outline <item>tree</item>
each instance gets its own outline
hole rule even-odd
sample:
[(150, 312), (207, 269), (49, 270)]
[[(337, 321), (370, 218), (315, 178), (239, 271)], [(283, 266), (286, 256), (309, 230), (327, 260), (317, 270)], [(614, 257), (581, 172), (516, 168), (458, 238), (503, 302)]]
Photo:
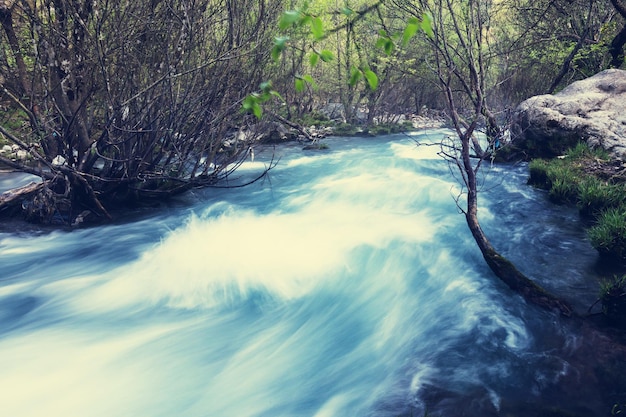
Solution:
[(608, 0), (523, 0), (507, 2), (506, 7), (507, 13), (502, 15), (497, 36), (503, 47), (499, 49), (503, 71), (502, 81), (499, 91), (501, 95), (513, 97), (511, 101), (515, 104), (533, 95), (551, 93), (576, 80), (588, 77), (608, 67), (609, 63), (608, 47), (615, 33), (618, 17)]
[[(0, 156), (0, 162), (19, 170), (40, 176), (43, 180), (38, 189), (29, 191), (28, 215), (35, 221), (49, 222), (60, 219), (71, 224), (85, 209), (102, 217), (109, 217), (110, 208), (126, 202), (170, 196), (195, 187), (213, 186), (233, 172), (246, 156), (248, 146), (244, 135), (237, 135), (237, 130), (246, 125), (247, 116), (238, 111), (246, 94), (259, 88), (269, 57), (266, 46), (271, 40), (271, 27), (283, 4), (281, 0), (164, 0), (139, 1), (51, 0), (45, 1), (14, 0), (0, 2), (0, 18), (7, 43), (0, 61), (0, 77), (4, 120), (0, 124), (0, 133), (11, 142), (30, 154), (31, 163)], [(13, 200), (0, 201), (0, 208), (8, 206)]]
[(624, 20), (622, 28), (614, 37), (610, 44), (609, 49), (612, 59), (610, 65), (615, 68), (620, 68), (624, 63), (625, 58), (624, 51), (624, 45), (626, 45), (626, 4), (621, 0), (611, 0), (611, 3), (622, 18)]
[[(484, 160), (490, 153), (482, 150), (476, 137), (481, 121), (485, 125), (490, 148), (494, 149), (497, 141), (501, 139), (497, 123), (488, 103), (490, 60), (492, 56), (489, 43), (492, 35), (490, 24), (497, 18), (498, 5), (494, 2), (450, 0), (437, 1), (421, 0), (415, 3), (399, 0), (395, 4), (416, 16), (432, 16), (432, 31), (427, 38), (433, 50), (433, 68), (437, 75), (441, 87), (447, 99), (448, 113), (457, 137), (442, 146), (441, 155), (458, 168), (465, 191), (465, 205), (459, 207), (465, 217), (471, 233), (488, 265), (495, 275), (530, 302), (547, 308), (559, 310), (563, 315), (571, 315), (572, 309), (567, 303), (549, 293), (523, 274), (508, 260), (497, 252), (482, 229), (478, 217), (478, 174)], [(469, 104), (461, 116), (458, 104), (462, 100)]]

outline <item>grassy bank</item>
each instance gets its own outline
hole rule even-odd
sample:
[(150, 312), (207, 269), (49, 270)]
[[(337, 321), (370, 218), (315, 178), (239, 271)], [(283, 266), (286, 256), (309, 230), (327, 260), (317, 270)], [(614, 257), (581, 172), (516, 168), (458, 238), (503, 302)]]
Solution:
[[(626, 272), (626, 178), (621, 162), (612, 161), (604, 150), (591, 150), (583, 143), (568, 151), (564, 156), (550, 160), (540, 159), (533, 160), (529, 165), (529, 184), (547, 190), (552, 201), (558, 204), (574, 205), (578, 208), (581, 218), (588, 226), (588, 235), (592, 244), (604, 261), (613, 263)], [(609, 277), (599, 290), (605, 313), (626, 323), (626, 275)]]

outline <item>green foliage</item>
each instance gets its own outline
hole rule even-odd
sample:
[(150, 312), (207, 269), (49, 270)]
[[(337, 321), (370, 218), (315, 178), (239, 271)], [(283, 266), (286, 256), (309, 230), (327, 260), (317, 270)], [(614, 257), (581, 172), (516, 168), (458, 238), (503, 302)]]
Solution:
[(261, 118), (263, 113), (262, 104), (268, 101), (274, 97), (276, 97), (283, 101), (285, 101), (278, 92), (272, 89), (272, 85), (270, 81), (261, 83), (259, 87), (260, 91), (251, 94), (245, 97), (242, 103), (242, 112), (250, 112), (259, 119)]
[(337, 125), (336, 125), (333, 130), (334, 135), (339, 136), (353, 136), (359, 133), (360, 131), (361, 130), (357, 127), (351, 124), (345, 123), (341, 123)]
[(321, 113), (315, 112), (308, 112), (303, 117), (298, 120), (301, 125), (306, 126), (331, 126), (333, 123), (327, 116)]
[(626, 214), (624, 207), (609, 209), (602, 213), (599, 217), (596, 225), (591, 228), (588, 233), (590, 239), (593, 246), (600, 254), (609, 258), (622, 261), (626, 260)]
[[(285, 11), (280, 16), (278, 23), (279, 30), (284, 33), (295, 33), (301, 38), (303, 32), (310, 42), (310, 51), (305, 55), (312, 70), (319, 62), (328, 63), (336, 59), (335, 53), (327, 48), (319, 48), (320, 44), (328, 39), (328, 32), (325, 27), (325, 23), (321, 16), (314, 13), (309, 7), (309, 3), (305, 2), (301, 7)], [(402, 46), (406, 47), (410, 41), (420, 30), (432, 39), (433, 33), (433, 20), (431, 14), (425, 13), (421, 18), (413, 17), (407, 19), (404, 30), (389, 36), (385, 30), (380, 31), (376, 44), (376, 48), (382, 48), (387, 56), (391, 55), (396, 48), (396, 43), (401, 42)], [(349, 73), (347, 83), (350, 88), (355, 87), (362, 79), (371, 92), (379, 89), (380, 81), (377, 67), (370, 66), (367, 60), (362, 60), (359, 52), (359, 58), (361, 62), (366, 61), (361, 65), (351, 65), (349, 58), (345, 58), (348, 63)], [(266, 100), (267, 96), (256, 93), (250, 95), (243, 100), (242, 107), (244, 111), (251, 112), (260, 118), (262, 114), (262, 105)], [(277, 63), (294, 40), (289, 35), (275, 36), (271, 52), (272, 60)], [(294, 82), (296, 92), (303, 92), (308, 85), (315, 89), (316, 85), (312, 75), (296, 75)], [(340, 10), (348, 23), (348, 31), (352, 31), (354, 22), (362, 18), (363, 12), (357, 13), (351, 8), (345, 7)], [(302, 46), (295, 46), (301, 50)]]

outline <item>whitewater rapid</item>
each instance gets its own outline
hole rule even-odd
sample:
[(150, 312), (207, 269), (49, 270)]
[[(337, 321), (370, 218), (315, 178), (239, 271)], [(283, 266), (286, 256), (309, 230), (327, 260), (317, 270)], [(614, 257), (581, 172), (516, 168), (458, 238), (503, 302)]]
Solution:
[[(260, 172), (275, 151), (282, 159), (265, 180), (245, 188), (193, 191), (177, 202), (115, 224), (79, 230), (0, 234), (0, 416), (22, 417), (294, 416), (326, 417), (421, 415), (430, 410), (448, 410), (471, 398), (479, 415), (499, 415), (503, 399), (519, 396), (523, 402), (541, 397), (542, 386), (569, 372), (568, 363), (542, 345), (546, 337), (567, 338), (557, 316), (531, 308), (494, 278), (479, 254), (455, 203), (460, 188), (434, 146), (416, 146), (415, 140), (437, 142), (445, 131), (429, 131), (415, 135), (328, 140), (330, 151), (304, 153), (298, 146), (258, 150), (255, 162), (247, 162), (237, 174), (242, 179)], [(488, 167), (480, 214), (495, 243), (551, 288), (585, 286), (581, 272), (594, 263), (594, 254), (580, 229), (568, 225), (572, 212), (551, 215), (543, 195), (525, 186), (525, 166)], [(580, 252), (566, 282), (548, 279), (542, 268), (564, 268), (546, 262), (557, 241)], [(532, 215), (542, 220), (535, 231), (522, 216)]]

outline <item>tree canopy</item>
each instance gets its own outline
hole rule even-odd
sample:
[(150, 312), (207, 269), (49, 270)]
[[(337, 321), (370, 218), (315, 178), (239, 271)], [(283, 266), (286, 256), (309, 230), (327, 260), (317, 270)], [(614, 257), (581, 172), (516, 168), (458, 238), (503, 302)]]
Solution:
[(42, 177), (42, 183), (28, 192), (27, 214), (34, 221), (49, 222), (54, 218), (70, 224), (84, 210), (106, 219), (111, 208), (126, 202), (171, 196), (194, 187), (214, 186), (229, 175), (245, 159), (260, 119), (298, 120), (331, 105), (338, 105), (346, 122), (374, 124), (401, 113), (420, 113), (423, 108), (449, 110), (452, 99), (460, 126), (468, 127), (475, 116), (495, 134), (508, 109), (531, 95), (555, 91), (575, 79), (586, 77), (607, 67), (623, 67), (626, 38), (626, 9), (622, 0), (491, 0), (478, 2), (474, 0), (320, 0), (307, 2), (279, 0), (152, 0), (148, 1), (48, 0), (5, 0), (0, 3), (3, 42), (0, 57), (0, 129), (2, 144), (21, 150), (28, 157), (19, 159), (0, 154), (0, 164)]

